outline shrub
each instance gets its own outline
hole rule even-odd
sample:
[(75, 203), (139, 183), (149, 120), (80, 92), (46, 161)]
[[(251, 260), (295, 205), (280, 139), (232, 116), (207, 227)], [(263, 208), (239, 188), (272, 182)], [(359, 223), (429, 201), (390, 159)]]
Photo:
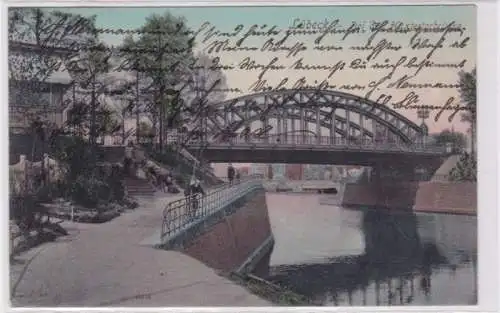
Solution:
[(118, 202), (123, 200), (125, 196), (125, 186), (123, 180), (124, 174), (121, 168), (114, 165), (111, 169), (111, 173), (104, 178), (104, 180), (108, 182), (109, 186), (111, 189), (112, 197), (111, 195), (112, 201)]
[(111, 188), (102, 180), (94, 176), (85, 176), (81, 175), (83, 176), (78, 176), (76, 180), (72, 184), (70, 193), (72, 200), (76, 203), (88, 208), (95, 208), (101, 203), (105, 203), (110, 202), (112, 194)]
[(40, 226), (40, 217), (48, 212), (43, 206), (41, 206), (35, 195), (25, 195), (21, 196), (10, 196), (10, 218), (14, 220), (17, 225), (19, 226), (22, 231), (27, 231), (35, 229)]
[(53, 199), (59, 197), (63, 197), (65, 194), (65, 188), (66, 190), (64, 183), (59, 181), (57, 182), (51, 183), (47, 183), (43, 185), (36, 191), (34, 195), (37, 202), (44, 203), (49, 202)]
[(449, 176), (449, 181), (477, 181), (477, 162), (476, 158), (472, 155), (468, 153), (463, 153), (460, 157), (455, 167), (450, 171)]
[(109, 185), (111, 189), (112, 197), (112, 201), (118, 201), (118, 202), (124, 199), (126, 193), (125, 192), (125, 187), (123, 181), (122, 181), (118, 179), (113, 179), (113, 177), (110, 181)]
[(69, 180), (72, 180), (94, 168), (95, 160), (95, 156), (91, 153), (93, 152), (88, 142), (82, 138), (75, 136), (59, 136), (52, 141), (51, 144), (53, 154), (56, 160), (65, 164), (68, 170), (68, 176)]

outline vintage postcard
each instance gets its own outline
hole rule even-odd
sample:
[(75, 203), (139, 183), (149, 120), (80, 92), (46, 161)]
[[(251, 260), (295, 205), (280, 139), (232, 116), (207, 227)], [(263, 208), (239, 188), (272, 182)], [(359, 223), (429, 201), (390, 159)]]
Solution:
[(8, 30), (10, 258), (10, 299), (13, 307), (326, 306), (474, 306), (478, 304), (477, 133), (476, 105), (477, 9), (474, 5), (364, 5), (356, 6), (78, 7), (8, 7)]

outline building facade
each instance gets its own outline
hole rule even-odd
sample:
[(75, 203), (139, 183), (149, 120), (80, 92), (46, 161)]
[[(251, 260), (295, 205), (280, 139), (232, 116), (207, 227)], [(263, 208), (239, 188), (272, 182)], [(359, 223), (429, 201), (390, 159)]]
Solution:
[(284, 164), (271, 164), (273, 179), (287, 178), (286, 177), (286, 165)]
[(241, 176), (245, 176), (249, 175), (250, 171), (249, 167), (247, 166), (241, 166), (243, 167), (238, 167), (238, 169), (237, 169), (239, 172)]
[(250, 174), (253, 175), (262, 175), (264, 178), (268, 178), (268, 167), (266, 164), (254, 163), (255, 164), (251, 164), (249, 170), (250, 168)]
[[(73, 79), (62, 62), (59, 67), (51, 73), (42, 81), (31, 79), (22, 73), (17, 73), (15, 69), (9, 72), (9, 132), (12, 134), (21, 134), (30, 132), (31, 120), (35, 117), (51, 122), (59, 126), (63, 124), (71, 101), (65, 101), (65, 97), (72, 91)], [(25, 62), (31, 58), (36, 59), (36, 56), (47, 51), (42, 51), (35, 45), (29, 43), (9, 42), (8, 50), (10, 59), (9, 63)], [(61, 57), (67, 52), (56, 49), (50, 52), (56, 57)], [(18, 69), (19, 72), (24, 69)]]
[(286, 167), (286, 173), (285, 175), (287, 179), (292, 180), (303, 180), (303, 165), (301, 164), (287, 164)]

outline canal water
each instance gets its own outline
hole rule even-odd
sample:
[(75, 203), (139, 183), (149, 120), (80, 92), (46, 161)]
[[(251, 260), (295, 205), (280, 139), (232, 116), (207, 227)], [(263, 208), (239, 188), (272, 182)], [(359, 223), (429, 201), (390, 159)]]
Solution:
[(267, 202), (275, 243), (270, 262), (270, 273), (266, 279), (287, 287), (298, 293), (308, 297), (315, 305), (333, 306), (420, 305), (477, 305), (477, 240), (477, 225), (475, 217), (404, 213), (390, 214), (385, 211), (369, 209), (348, 209), (333, 205), (320, 204), (320, 195), (267, 193)]

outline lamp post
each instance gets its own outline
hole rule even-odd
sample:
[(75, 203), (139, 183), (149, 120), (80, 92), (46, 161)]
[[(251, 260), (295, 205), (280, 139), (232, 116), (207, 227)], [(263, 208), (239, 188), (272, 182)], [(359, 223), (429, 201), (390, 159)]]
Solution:
[(430, 114), (430, 110), (425, 108), (424, 108), (417, 110), (417, 115), (421, 120), (421, 126), (423, 133), (422, 139), (422, 143), (425, 147), (425, 140), (428, 135), (428, 127), (425, 122), (426, 119), (429, 118)]

